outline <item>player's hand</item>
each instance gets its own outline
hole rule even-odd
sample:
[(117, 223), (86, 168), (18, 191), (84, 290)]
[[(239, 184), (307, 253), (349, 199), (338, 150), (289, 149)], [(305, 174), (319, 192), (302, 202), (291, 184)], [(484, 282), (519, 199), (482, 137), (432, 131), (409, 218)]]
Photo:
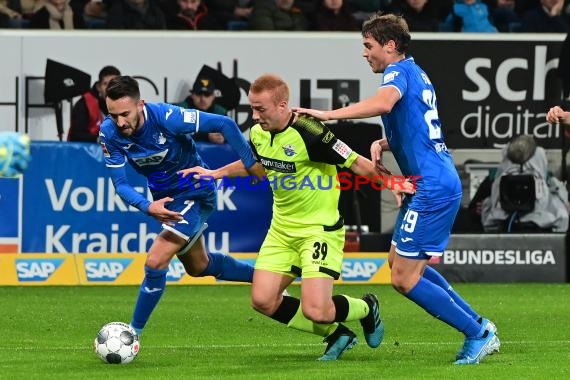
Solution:
[(200, 166), (196, 166), (191, 168), (181, 170), (177, 172), (182, 178), (184, 178), (191, 174), (192, 174), (193, 178), (196, 179), (200, 179), (201, 177), (214, 178), (213, 173), (214, 175), (214, 171), (209, 169), (204, 168)]
[(292, 111), (297, 113), (301, 115), (307, 115), (319, 120), (324, 121), (330, 120), (330, 118), (327, 111), (323, 111), (312, 109), (298, 107), (294, 107), (293, 106)]
[(0, 135), (0, 177), (12, 177), (23, 173), (31, 159), (30, 150), (30, 140), (28, 136), (13, 132), (2, 132)]
[(148, 214), (155, 218), (160, 222), (167, 225), (172, 226), (176, 223), (183, 220), (183, 216), (179, 213), (174, 211), (168, 210), (165, 206), (165, 204), (174, 200), (174, 198), (166, 197), (155, 201), (151, 203), (148, 209)]
[(548, 12), (549, 16), (552, 17), (560, 16), (562, 12), (563, 7), (565, 2), (564, 0), (558, 0), (552, 7)]
[(570, 114), (566, 112), (561, 108), (562, 107), (556, 106), (551, 108), (550, 109), (547, 114), (546, 117), (547, 122), (553, 124), (557, 124), (561, 122), (565, 122), (565, 118), (566, 114)]
[(258, 180), (262, 180), (266, 175), (265, 171), (263, 167), (260, 163), (257, 162), (248, 169), (247, 170), (250, 175), (255, 176)]
[(385, 175), (390, 175), (392, 174), (384, 165), (382, 161), (382, 155), (383, 147), (387, 145), (387, 139), (381, 139), (373, 142), (370, 147), (371, 159), (375, 166), (375, 170), (380, 174)]
[(394, 188), (391, 189), (391, 190), (396, 199), (396, 203), (398, 207), (398, 208), (402, 206), (403, 198), (405, 194), (407, 194), (411, 195), (415, 194), (416, 189), (415, 188), (415, 184), (409, 181), (404, 181), (406, 182), (394, 184)]

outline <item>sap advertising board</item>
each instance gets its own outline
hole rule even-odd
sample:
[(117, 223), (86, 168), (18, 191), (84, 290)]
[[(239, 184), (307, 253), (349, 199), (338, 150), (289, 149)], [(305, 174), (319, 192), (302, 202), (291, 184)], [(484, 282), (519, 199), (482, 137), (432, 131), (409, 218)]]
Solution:
[[(23, 179), (22, 227), (21, 252), (73, 253), (136, 252), (145, 252), (160, 229), (158, 222), (123, 202), (115, 192), (104, 163), (100, 146), (95, 144), (44, 142), (34, 142), (32, 146), (32, 161)], [(271, 214), (271, 193), (269, 189), (252, 190), (243, 188), (218, 190), (217, 209), (208, 221), (209, 226), (204, 235), (209, 250), (225, 252), (252, 252), (258, 250), (269, 225)], [(229, 146), (199, 144), (199, 150), (206, 163), (212, 167), (219, 167), (238, 158)], [(144, 178), (129, 170), (130, 181), (138, 191), (150, 197)], [(9, 218), (17, 224), (18, 215), (14, 215), (15, 207)]]

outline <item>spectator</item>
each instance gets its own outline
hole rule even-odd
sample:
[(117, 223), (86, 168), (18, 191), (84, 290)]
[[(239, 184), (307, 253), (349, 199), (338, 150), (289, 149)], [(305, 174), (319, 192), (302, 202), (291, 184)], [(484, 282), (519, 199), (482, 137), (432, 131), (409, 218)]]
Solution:
[(43, 4), (33, 15), (30, 20), (30, 28), (37, 29), (41, 29), (62, 30), (60, 29), (70, 30), (75, 29), (73, 12), (71, 7), (69, 5), (67, 0), (46, 0)]
[(357, 21), (360, 29), (363, 22), (371, 16), (379, 11), (387, 10), (392, 0), (346, 0), (348, 6), (353, 10), (353, 14)]
[(105, 66), (100, 70), (98, 80), (89, 91), (82, 95), (80, 100), (76, 102), (71, 111), (71, 124), (68, 135), (68, 141), (81, 142), (91, 142), (96, 143), (98, 140), (100, 126), (108, 112), (105, 100), (107, 86), (112, 79), (121, 75), (120, 71), (114, 66)]
[(217, 30), (224, 29), (221, 23), (209, 14), (209, 10), (203, 0), (176, 0), (177, 6), (169, 11), (165, 11), (166, 21), (168, 29), (179, 30)]
[(253, 9), (253, 0), (205, 0), (206, 4), (207, 5), (211, 16), (215, 18), (223, 25), (225, 29), (233, 30), (240, 29), (249, 29), (249, 19)]
[(567, 20), (563, 14), (564, 0), (540, 0), (540, 5), (539, 5), (523, 14), (521, 32), (538, 33), (566, 33), (570, 31), (570, 26)]
[(13, 28), (22, 28), (29, 27), (30, 20), (36, 10), (40, 9), (44, 4), (46, 0), (0, 0), (0, 16), (5, 15), (5, 26)]
[(107, 26), (108, 29), (152, 30), (166, 29), (166, 25), (165, 16), (155, 0), (117, 0), (113, 2), (108, 11)]
[(291, 31), (304, 31), (308, 30), (309, 23), (307, 17), (299, 8), (294, 5), (294, 0), (261, 0), (253, 9), (250, 19), (250, 28), (254, 30), (268, 30)]
[[(214, 81), (206, 77), (198, 77), (195, 82), (189, 96), (182, 102), (175, 104), (183, 108), (192, 108), (214, 114), (223, 115), (227, 115), (227, 110), (223, 107), (215, 102), (215, 95), (216, 87)], [(224, 137), (221, 133), (214, 132), (210, 133), (197, 132), (192, 136), (195, 141), (206, 141), (217, 144), (222, 144), (225, 142)]]
[(0, 0), (0, 27), (3, 28), (9, 27), (13, 28), (17, 28), (21, 27), (21, 23), (22, 17), (21, 13), (11, 8), (12, 1), (4, 0)]
[(441, 26), (441, 31), (453, 31), (487, 33), (497, 32), (497, 29), (492, 24), (489, 19), (489, 13), (487, 5), (480, 0), (457, 0), (453, 6), (451, 12)]
[(320, 31), (355, 31), (359, 30), (359, 24), (346, 4), (343, 0), (322, 0), (320, 6), (316, 11), (313, 17), (313, 29)]
[(491, 19), (494, 25), (495, 25), (499, 32), (511, 32), (518, 31), (521, 26), (520, 22), (520, 18), (515, 10), (515, 0), (496, 0), (496, 6), (491, 9)]
[(70, 3), (76, 15), (80, 14), (83, 24), (89, 29), (102, 29), (106, 27), (106, 21), (108, 16), (107, 11), (111, 3), (111, 0), (76, 0), (78, 1), (71, 0)]
[(435, 32), (439, 30), (440, 21), (437, 15), (437, 9), (433, 5), (432, 0), (396, 0), (392, 3), (393, 7), (393, 13), (402, 15), (408, 24), (410, 31), (415, 32), (420, 31), (431, 32)]

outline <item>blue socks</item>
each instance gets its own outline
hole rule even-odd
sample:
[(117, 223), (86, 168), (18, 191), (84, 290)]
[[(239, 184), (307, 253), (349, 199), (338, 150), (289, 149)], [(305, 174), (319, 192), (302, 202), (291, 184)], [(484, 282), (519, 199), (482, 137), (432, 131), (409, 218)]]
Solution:
[(253, 272), (254, 268), (248, 264), (237, 260), (229, 255), (227, 255), (220, 253), (208, 253), (209, 263), (205, 270), (199, 275), (200, 277), (207, 276), (213, 276), (221, 280), (245, 282), (251, 283), (253, 278)]
[(169, 268), (161, 269), (153, 269), (145, 266), (145, 278), (139, 290), (139, 295), (136, 304), (131, 323), (130, 324), (139, 336), (140, 335), (150, 316), (155, 307), (158, 303), (164, 291), (166, 283), (166, 276)]
[(461, 308), (473, 318), (477, 321), (481, 318), (479, 314), (478, 315), (464, 299), (458, 294), (441, 274), (437, 271), (429, 266), (426, 265), (423, 277), (446, 291), (460, 308)]
[(453, 298), (442, 288), (423, 277), (421, 277), (417, 284), (405, 296), (427, 311), (428, 313), (460, 331), (468, 338), (479, 338), (485, 331), (485, 327), (481, 325), (466, 312), (454, 302)]
[[(166, 284), (166, 277), (168, 272), (168, 268), (162, 269), (153, 269), (145, 266), (145, 278), (140, 288), (138, 297), (130, 326), (140, 335), (148, 320), (152, 312), (158, 303), (164, 291)], [(199, 276), (212, 276), (227, 281), (252, 282), (254, 268), (250, 265), (239, 261), (228, 255), (217, 253), (208, 253), (209, 261), (207, 268)]]

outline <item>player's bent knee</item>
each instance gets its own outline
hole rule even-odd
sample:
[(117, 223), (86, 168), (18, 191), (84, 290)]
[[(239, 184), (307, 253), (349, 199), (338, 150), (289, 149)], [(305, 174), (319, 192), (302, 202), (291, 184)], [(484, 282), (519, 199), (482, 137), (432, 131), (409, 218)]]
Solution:
[(308, 319), (316, 323), (328, 323), (333, 322), (325, 309), (325, 308), (307, 305), (308, 306), (302, 305), (302, 309), (303, 315)]
[(257, 297), (253, 296), (251, 302), (252, 308), (258, 312), (263, 314), (269, 316), (273, 315), (279, 306), (277, 302), (268, 299), (264, 297)]
[(416, 281), (400, 272), (393, 270), (391, 276), (391, 282), (394, 289), (400, 293), (405, 294), (409, 292), (415, 285)]
[(167, 268), (169, 264), (169, 260), (165, 260), (159, 257), (152, 256), (148, 256), (144, 265), (152, 269), (163, 269)]

